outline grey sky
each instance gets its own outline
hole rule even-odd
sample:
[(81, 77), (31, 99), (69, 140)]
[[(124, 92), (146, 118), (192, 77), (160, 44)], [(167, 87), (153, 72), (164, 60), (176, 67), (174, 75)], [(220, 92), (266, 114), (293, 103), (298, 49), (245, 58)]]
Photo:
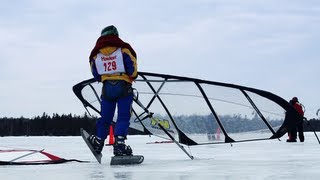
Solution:
[(121, 38), (131, 44), (137, 50), (139, 71), (143, 71), (188, 76), (209, 80), (232, 83), (266, 90), (274, 93), (288, 100), (297, 95), (306, 108), (306, 118), (313, 118), (320, 107), (319, 98), (319, 52), (318, 48), (320, 40), (320, 1), (280, 0), (259, 1), (253, 0), (223, 0), (149, 1), (137, 0), (133, 1), (71, 0), (66, 1), (60, 0), (53, 1), (37, 0), (3, 0), (0, 9), (0, 84), (1, 88), (0, 99), (0, 116), (15, 117), (23, 116), (32, 117), (46, 112), (50, 115), (54, 113), (61, 113), (84, 114), (84, 109), (72, 91), (72, 86), (81, 81), (92, 77), (89, 69), (88, 58), (90, 52), (100, 34), (101, 29), (108, 25), (113, 24), (118, 28)]

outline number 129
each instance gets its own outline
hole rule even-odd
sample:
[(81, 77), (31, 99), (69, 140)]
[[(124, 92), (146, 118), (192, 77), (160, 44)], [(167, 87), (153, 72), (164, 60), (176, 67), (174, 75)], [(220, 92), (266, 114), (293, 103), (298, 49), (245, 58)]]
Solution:
[(117, 69), (116, 64), (116, 63), (117, 62), (114, 61), (110, 62), (104, 63), (105, 72), (106, 71), (116, 70)]

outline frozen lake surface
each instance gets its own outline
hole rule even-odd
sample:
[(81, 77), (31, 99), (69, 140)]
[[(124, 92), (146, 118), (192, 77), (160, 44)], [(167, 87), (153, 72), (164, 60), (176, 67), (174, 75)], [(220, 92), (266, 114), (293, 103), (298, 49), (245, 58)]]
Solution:
[[(97, 163), (80, 136), (72, 137), (1, 137), (0, 149), (7, 148), (39, 149), (44, 149), (48, 152), (66, 159), (75, 159), (91, 161), (90, 163), (83, 163), (71, 162), (63, 164), (45, 165), (15, 166), (0, 166), (0, 174), (1, 180), (69, 180), (100, 180), (104, 179), (109, 180), (116, 179), (129, 180), (134, 179), (139, 180), (156, 179), (179, 180), (185, 180), (194, 179), (198, 180), (213, 179), (250, 179), (254, 180), (261, 179), (267, 179), (271, 180), (280, 179), (292, 179), (318, 180), (320, 177), (320, 147), (313, 133), (306, 133), (306, 141), (303, 143), (286, 143), (285, 135), (280, 141), (276, 140), (252, 142), (228, 144), (195, 146), (185, 148), (191, 152), (196, 160), (190, 160), (174, 143), (158, 144), (146, 144), (151, 142), (164, 140), (153, 136), (129, 136), (127, 142), (133, 149), (134, 154), (141, 154), (145, 156), (145, 160), (142, 165), (128, 166), (109, 166), (110, 158), (112, 154), (112, 147), (106, 146), (103, 151), (102, 165)], [(0, 161), (5, 158), (0, 156)]]

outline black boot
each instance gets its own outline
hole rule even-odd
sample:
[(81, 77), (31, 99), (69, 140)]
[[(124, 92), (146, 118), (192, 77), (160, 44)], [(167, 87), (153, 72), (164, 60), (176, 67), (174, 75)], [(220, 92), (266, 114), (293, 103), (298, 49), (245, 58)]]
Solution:
[(97, 154), (100, 154), (104, 146), (104, 140), (101, 139), (92, 134), (92, 136), (91, 134), (88, 138), (89, 143), (90, 143), (94, 150)]
[(295, 139), (287, 139), (286, 143), (287, 142), (297, 142), (297, 140)]
[(305, 138), (304, 139), (304, 134), (303, 133), (299, 133), (299, 138), (300, 142), (304, 142)]
[(114, 149), (114, 154), (115, 156), (119, 156), (132, 155), (132, 150), (130, 146), (124, 144), (126, 143), (124, 142), (126, 138), (123, 136), (116, 136), (115, 139), (115, 144), (113, 145)]

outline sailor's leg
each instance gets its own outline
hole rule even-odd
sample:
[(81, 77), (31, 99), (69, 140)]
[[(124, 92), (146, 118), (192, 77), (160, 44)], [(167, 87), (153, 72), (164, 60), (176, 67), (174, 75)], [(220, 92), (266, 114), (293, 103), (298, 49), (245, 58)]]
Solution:
[(109, 128), (114, 116), (115, 109), (116, 105), (116, 103), (117, 102), (113, 101), (106, 100), (102, 98), (101, 107), (101, 116), (98, 120), (96, 124), (96, 136), (104, 140), (105, 139), (106, 139), (109, 132)]
[(130, 124), (131, 108), (133, 100), (133, 95), (131, 94), (127, 96), (119, 99), (118, 102), (118, 117), (117, 122), (115, 128), (115, 136), (126, 136), (128, 133), (129, 126)]

